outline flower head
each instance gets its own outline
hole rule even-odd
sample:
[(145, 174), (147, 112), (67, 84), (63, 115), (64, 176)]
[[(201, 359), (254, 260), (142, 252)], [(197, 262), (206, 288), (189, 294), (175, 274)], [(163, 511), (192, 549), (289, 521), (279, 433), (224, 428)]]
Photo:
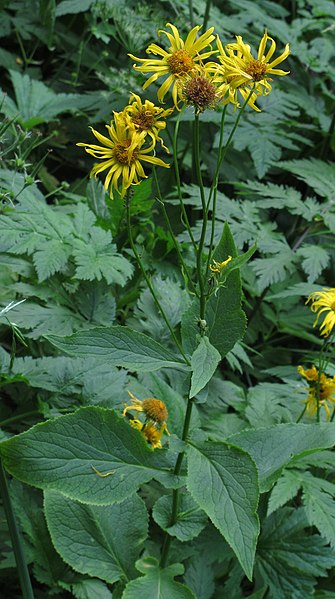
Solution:
[[(154, 58), (141, 59), (129, 54), (130, 57), (143, 64), (139, 66), (135, 64), (134, 67), (139, 72), (152, 74), (142, 87), (145, 89), (160, 77), (165, 76), (166, 78), (160, 87), (157, 94), (158, 100), (162, 103), (166, 94), (172, 86), (172, 95), (175, 106), (178, 107), (178, 101), (181, 93), (180, 82), (182, 78), (194, 71), (197, 64), (214, 53), (209, 44), (216, 38), (213, 34), (214, 27), (209, 29), (196, 39), (198, 33), (201, 27), (196, 25), (188, 34), (185, 43), (181, 38), (177, 28), (169, 22), (166, 26), (170, 28), (172, 32), (161, 30), (157, 33), (164, 33), (170, 43), (170, 47), (166, 50), (154, 43), (148, 46), (146, 53), (161, 56), (158, 59)], [(210, 49), (205, 52), (201, 52), (207, 48)]]
[(101, 145), (82, 143), (76, 145), (85, 147), (85, 152), (103, 161), (95, 165), (91, 171), (90, 176), (95, 176), (99, 173), (108, 170), (105, 180), (104, 186), (107, 191), (110, 187), (110, 196), (113, 197), (112, 189), (119, 189), (119, 181), (121, 177), (121, 197), (124, 197), (127, 190), (131, 185), (139, 183), (142, 178), (146, 178), (142, 163), (145, 162), (168, 168), (169, 165), (152, 155), (149, 155), (155, 145), (154, 140), (149, 146), (144, 148), (146, 134), (145, 130), (140, 132), (127, 128), (123, 113), (114, 113), (114, 120), (106, 127), (109, 133), (109, 137), (104, 136), (97, 131), (90, 127), (94, 135)]
[[(257, 55), (257, 58), (253, 57), (250, 46), (243, 42), (242, 36), (236, 36), (236, 42), (229, 44), (224, 48), (218, 36), (217, 39), (217, 45), (219, 49), (219, 57), (220, 65), (211, 64), (214, 74), (214, 82), (219, 84), (219, 90), (226, 98), (224, 103), (231, 102), (238, 106), (238, 94), (239, 92), (245, 102), (249, 96), (248, 104), (255, 110), (259, 112), (259, 108), (254, 104), (259, 95), (266, 95), (270, 93), (272, 89), (270, 82), (272, 82), (271, 75), (283, 76), (288, 74), (288, 72), (275, 68), (280, 63), (284, 61), (290, 53), (289, 44), (286, 44), (284, 51), (276, 59), (271, 60), (276, 49), (276, 42), (265, 32), (260, 42)], [(267, 49), (268, 42), (270, 42), (270, 47)]]
[(168, 411), (163, 401), (155, 398), (149, 398), (142, 400), (140, 400), (133, 395), (129, 390), (128, 393), (132, 401), (130, 405), (125, 405), (123, 412), (123, 416), (129, 411), (143, 412), (146, 421), (142, 422), (135, 419), (130, 422), (132, 426), (140, 430), (150, 444), (154, 447), (161, 447), (160, 440), (165, 431), (169, 436), (169, 434), (166, 423), (168, 416)]
[(209, 267), (212, 272), (220, 274), (223, 268), (232, 260), (232, 256), (228, 256), (228, 257), (225, 261), (221, 262), (217, 262), (217, 261), (213, 259), (213, 263)]
[(323, 312), (329, 312), (325, 316), (324, 320), (320, 327), (320, 331), (321, 335), (328, 337), (332, 331), (335, 324), (335, 288), (323, 288), (323, 291), (318, 291), (311, 294), (307, 299), (306, 304), (311, 301), (312, 302), (310, 307), (313, 312), (317, 312), (317, 317), (314, 323), (314, 328), (317, 324), (320, 316)]
[(138, 430), (142, 433), (149, 444), (154, 448), (162, 448), (161, 438), (164, 431), (164, 427), (157, 428), (155, 424), (151, 423), (146, 424), (141, 421), (137, 419), (131, 419), (130, 422), (131, 426)]
[(181, 90), (181, 99), (188, 105), (194, 106), (196, 115), (201, 113), (208, 108), (214, 108), (217, 103), (219, 102), (220, 96), (217, 91), (217, 87), (213, 83), (211, 72), (207, 67), (207, 65), (202, 65), (185, 77), (182, 83)]
[(306, 405), (306, 410), (312, 416), (317, 412), (318, 408), (323, 407), (326, 413), (328, 419), (331, 417), (331, 407), (335, 410), (335, 377), (332, 378), (328, 377), (323, 373), (319, 373), (314, 365), (309, 369), (305, 370), (302, 366), (298, 366), (298, 371), (308, 382), (308, 397), (304, 402)]
[(153, 142), (159, 141), (164, 149), (168, 152), (169, 150), (163, 145), (163, 141), (159, 134), (161, 130), (165, 129), (166, 125), (165, 119), (173, 113), (173, 108), (165, 110), (163, 108), (155, 106), (151, 101), (147, 100), (143, 103), (140, 97), (133, 93), (128, 104), (123, 111), (126, 121), (128, 127), (132, 127), (136, 132), (144, 132), (150, 136)]

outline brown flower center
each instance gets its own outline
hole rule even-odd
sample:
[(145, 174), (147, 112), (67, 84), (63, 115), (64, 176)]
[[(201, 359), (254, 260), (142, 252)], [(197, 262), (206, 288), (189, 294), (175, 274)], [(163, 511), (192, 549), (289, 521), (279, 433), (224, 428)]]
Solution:
[(155, 123), (155, 118), (153, 114), (148, 110), (144, 110), (142, 111), (137, 113), (136, 115), (132, 116), (132, 121), (141, 131), (145, 130), (149, 130), (152, 129)]
[(166, 407), (163, 401), (153, 398), (143, 399), (142, 406), (146, 417), (160, 424), (164, 423), (168, 417), (168, 412)]
[(203, 112), (207, 107), (211, 106), (215, 102), (216, 94), (216, 89), (214, 85), (204, 77), (198, 76), (193, 78), (186, 82), (184, 89), (184, 91), (187, 103), (193, 104), (196, 108), (198, 112)]
[(257, 82), (264, 78), (264, 76), (266, 72), (266, 64), (258, 60), (252, 60), (247, 66), (245, 69), (246, 73), (247, 73), (252, 77), (253, 81)]
[(135, 161), (138, 153), (138, 150), (135, 149), (133, 152), (129, 153), (129, 147), (131, 143), (131, 140), (126, 140), (115, 145), (112, 151), (112, 154), (116, 161), (123, 165), (129, 165)]
[(194, 67), (194, 62), (192, 58), (187, 51), (182, 49), (175, 52), (170, 56), (167, 59), (168, 66), (171, 73), (177, 75), (182, 75), (190, 72)]

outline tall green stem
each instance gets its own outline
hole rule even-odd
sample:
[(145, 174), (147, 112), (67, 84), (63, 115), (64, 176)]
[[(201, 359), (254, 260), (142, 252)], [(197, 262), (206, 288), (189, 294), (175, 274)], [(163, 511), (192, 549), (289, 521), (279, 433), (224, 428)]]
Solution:
[[(172, 508), (171, 513), (170, 526), (173, 526), (177, 522), (179, 502), (180, 493), (180, 489), (174, 489), (172, 497)], [(182, 435), (182, 440), (185, 441), (187, 440), (190, 424), (193, 404), (193, 400), (189, 398), (187, 404)], [(161, 555), (160, 565), (163, 569), (166, 566), (170, 547), (172, 538), (167, 532), (163, 543)], [(174, 474), (178, 476), (181, 470), (182, 465), (185, 453), (184, 450), (178, 454), (174, 470)]]
[(18, 528), (8, 490), (6, 475), (1, 462), (0, 463), (0, 485), (1, 495), (6, 516), (16, 562), (23, 599), (34, 599), (34, 595), (26, 562), (21, 537)]
[(210, 10), (211, 4), (211, 0), (207, 0), (206, 5), (204, 17), (203, 24), (203, 30), (206, 30), (208, 22)]
[(132, 249), (139, 267), (147, 284), (153, 298), (157, 307), (161, 314), (167, 326), (174, 341), (185, 361), (189, 366), (190, 362), (184, 352), (182, 347), (173, 330), (169, 321), (161, 304), (151, 283), (150, 279), (147, 274), (143, 265), (132, 236), (130, 216), (130, 200), (128, 195), (126, 199), (127, 228), (128, 236)]
[(192, 0), (188, 0), (189, 10), (190, 21), (191, 27), (192, 29), (194, 26), (194, 19), (193, 6), (193, 2)]
[(208, 219), (208, 211), (206, 203), (205, 193), (202, 178), (200, 156), (200, 140), (199, 119), (199, 115), (195, 113), (194, 130), (195, 135), (194, 138), (194, 145), (195, 167), (200, 193), (202, 208), (202, 225), (200, 239), (197, 252), (197, 268), (198, 280), (200, 295), (200, 319), (204, 319), (205, 315), (206, 296), (205, 293), (205, 276), (202, 267), (202, 258), (206, 235)]

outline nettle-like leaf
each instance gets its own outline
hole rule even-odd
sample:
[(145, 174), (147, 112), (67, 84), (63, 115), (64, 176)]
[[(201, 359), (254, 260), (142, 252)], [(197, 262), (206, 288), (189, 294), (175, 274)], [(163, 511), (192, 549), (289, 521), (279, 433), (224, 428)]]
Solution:
[(335, 549), (335, 504), (334, 500), (335, 490), (335, 485), (329, 481), (312, 475), (310, 472), (292, 468), (285, 470), (277, 482), (271, 493), (268, 508), (268, 513), (271, 513), (290, 500), (302, 489), (302, 497), (307, 519), (310, 525), (317, 527), (320, 533), (330, 544), (333, 549)]
[(208, 337), (204, 336), (200, 338), (198, 346), (191, 356), (191, 366), (192, 370), (191, 385), (189, 397), (194, 397), (204, 388), (211, 379), (221, 359), (220, 353), (218, 351), (209, 341)]
[(308, 282), (312, 283), (320, 276), (322, 272), (327, 266), (329, 262), (330, 258), (329, 254), (322, 246), (316, 245), (304, 245), (297, 250), (297, 255), (302, 257), (302, 262), (301, 264), (303, 269), (308, 276)]
[(179, 501), (176, 523), (171, 526), (172, 496), (164, 495), (158, 499), (153, 508), (152, 514), (155, 521), (162, 529), (183, 542), (191, 540), (199, 535), (207, 523), (207, 516), (190, 495), (185, 494), (181, 494)]
[(244, 431), (233, 435), (228, 438), (228, 442), (240, 447), (250, 454), (256, 463), (259, 475), (260, 491), (264, 492), (269, 490), (279, 477), (284, 467), (288, 465), (294, 457), (315, 452), (335, 446), (335, 423), (301, 424), (286, 423), (288, 424), (280, 424), (270, 427)]
[[(151, 449), (141, 433), (130, 426), (126, 420), (113, 411), (98, 407), (88, 407), (37, 425), (26, 431), (0, 444), (0, 451), (4, 466), (13, 476), (26, 483), (42, 489), (59, 491), (69, 498), (93, 505), (110, 505), (124, 500), (137, 490), (141, 484), (155, 478), (167, 486), (180, 485), (180, 480), (169, 471), (174, 465), (174, 454), (164, 449), (156, 450)], [(100, 477), (93, 468), (102, 473), (112, 472), (108, 477)]]
[(207, 514), (213, 523), (219, 530), (233, 550), (247, 576), (251, 580), (259, 528), (257, 513), (258, 499), (259, 495), (257, 470), (254, 462), (248, 454), (236, 447), (217, 442), (207, 442), (200, 445), (191, 444), (188, 449), (188, 467), (187, 484), (192, 496), (196, 502)]
[(327, 576), (327, 570), (335, 565), (335, 556), (320, 536), (308, 534), (304, 529), (309, 526), (303, 509), (282, 508), (265, 520), (259, 540), (255, 569), (256, 579), (260, 579), (262, 583), (269, 585), (272, 599), (304, 599), (313, 597), (313, 590), (319, 577)]
[(113, 583), (121, 579), (128, 580), (136, 576), (134, 565), (140, 554), (147, 535), (148, 524), (147, 511), (144, 503), (135, 493), (120, 503), (107, 506), (92, 506), (81, 503), (75, 502), (56, 491), (45, 491), (45, 513), (51, 537), (54, 545), (63, 560), (78, 572), (98, 577), (107, 582)]
[(263, 291), (267, 287), (271, 285), (285, 280), (286, 278), (292, 271), (297, 258), (291, 249), (288, 247), (283, 247), (283, 251), (277, 253), (273, 256), (261, 258), (257, 258), (252, 262), (251, 267), (257, 276), (257, 283), (260, 291)]
[(298, 179), (302, 180), (318, 194), (322, 197), (332, 200), (334, 191), (335, 181), (335, 164), (314, 158), (310, 158), (308, 159), (303, 159), (280, 162), (278, 166), (294, 174)]
[(116, 325), (117, 326), (93, 328), (87, 331), (80, 331), (69, 337), (60, 337), (49, 335), (48, 340), (60, 350), (71, 355), (81, 357), (99, 357), (113, 365), (125, 367), (130, 370), (146, 372), (166, 367), (178, 367), (186, 370), (190, 369), (184, 361), (156, 341), (140, 332), (134, 331), (128, 327)]
[(177, 599), (196, 599), (194, 594), (187, 586), (175, 581), (173, 577), (180, 576), (184, 571), (184, 566), (181, 564), (173, 564), (161, 570), (156, 559), (149, 557), (136, 562), (136, 568), (144, 575), (134, 580), (129, 582), (126, 586), (121, 599), (137, 599), (144, 596), (147, 599), (166, 599), (170, 598)]

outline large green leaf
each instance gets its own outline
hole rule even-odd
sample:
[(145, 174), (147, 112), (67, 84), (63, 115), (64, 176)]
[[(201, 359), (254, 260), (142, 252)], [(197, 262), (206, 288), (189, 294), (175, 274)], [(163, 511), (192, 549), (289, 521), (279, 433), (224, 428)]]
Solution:
[(59, 349), (68, 354), (80, 357), (100, 357), (112, 365), (125, 367), (131, 370), (144, 372), (157, 370), (164, 367), (179, 367), (189, 369), (186, 364), (163, 346), (142, 333), (133, 330), (128, 327), (118, 326), (93, 328), (87, 331), (80, 331), (69, 337), (47, 336), (48, 340)]
[[(54, 489), (73, 499), (96, 505), (108, 505), (124, 500), (137, 490), (141, 484), (155, 478), (167, 486), (178, 484), (178, 480), (169, 471), (175, 463), (174, 455), (163, 449), (152, 450), (140, 432), (132, 428), (126, 420), (113, 411), (98, 407), (85, 407), (72, 414), (59, 417), (44, 423), (39, 423), (27, 431), (9, 439), (0, 444), (0, 451), (5, 468), (15, 477), (24, 482), (45, 490)], [(108, 477), (100, 477), (93, 468), (102, 473), (113, 472)]]
[(177, 517), (175, 524), (171, 526), (172, 506), (172, 496), (164, 495), (158, 499), (153, 508), (152, 514), (155, 521), (163, 530), (168, 532), (172, 536), (176, 537), (183, 542), (191, 540), (199, 535), (208, 521), (206, 514), (202, 511), (189, 494), (182, 494), (179, 498)]
[(229, 441), (240, 447), (250, 454), (257, 464), (261, 492), (268, 491), (279, 477), (283, 468), (296, 456), (315, 452), (321, 449), (326, 449), (335, 446), (335, 423), (303, 424), (287, 423), (261, 429), (243, 431), (229, 437)]
[(190, 397), (194, 397), (205, 387), (212, 377), (217, 367), (220, 360), (220, 355), (216, 348), (212, 345), (207, 336), (202, 336), (198, 346), (192, 355), (191, 360), (192, 373), (191, 382)]
[(160, 569), (157, 561), (153, 558), (147, 558), (136, 562), (137, 569), (145, 575), (128, 583), (122, 596), (122, 599), (137, 599), (144, 597), (147, 599), (196, 599), (194, 594), (189, 588), (182, 584), (174, 581), (174, 577), (182, 574), (185, 568), (180, 564), (173, 564), (164, 569)]
[(247, 576), (251, 580), (259, 527), (257, 511), (259, 493), (256, 466), (248, 454), (238, 448), (219, 442), (207, 442), (201, 445), (190, 445), (188, 449), (188, 474), (187, 481), (188, 487), (193, 497), (200, 507), (204, 510), (232, 548)]
[(128, 580), (136, 575), (134, 564), (139, 555), (147, 535), (147, 511), (143, 502), (135, 493), (120, 503), (109, 506), (92, 506), (76, 502), (55, 491), (45, 491), (45, 513), (53, 544), (64, 561), (80, 573), (98, 577), (110, 583), (123, 579)]
[[(206, 332), (210, 342), (218, 351), (222, 358), (234, 347), (235, 343), (243, 337), (246, 326), (246, 316), (241, 307), (242, 290), (239, 269), (234, 269), (228, 276), (223, 286), (219, 286), (207, 301), (205, 310)], [(184, 314), (182, 320), (182, 336), (185, 349), (192, 355), (197, 345), (199, 313), (199, 300), (192, 302), (190, 307)], [(225, 224), (221, 238), (218, 245), (213, 254), (213, 259), (221, 263), (231, 255), (234, 259), (237, 255), (236, 248), (229, 227)]]

